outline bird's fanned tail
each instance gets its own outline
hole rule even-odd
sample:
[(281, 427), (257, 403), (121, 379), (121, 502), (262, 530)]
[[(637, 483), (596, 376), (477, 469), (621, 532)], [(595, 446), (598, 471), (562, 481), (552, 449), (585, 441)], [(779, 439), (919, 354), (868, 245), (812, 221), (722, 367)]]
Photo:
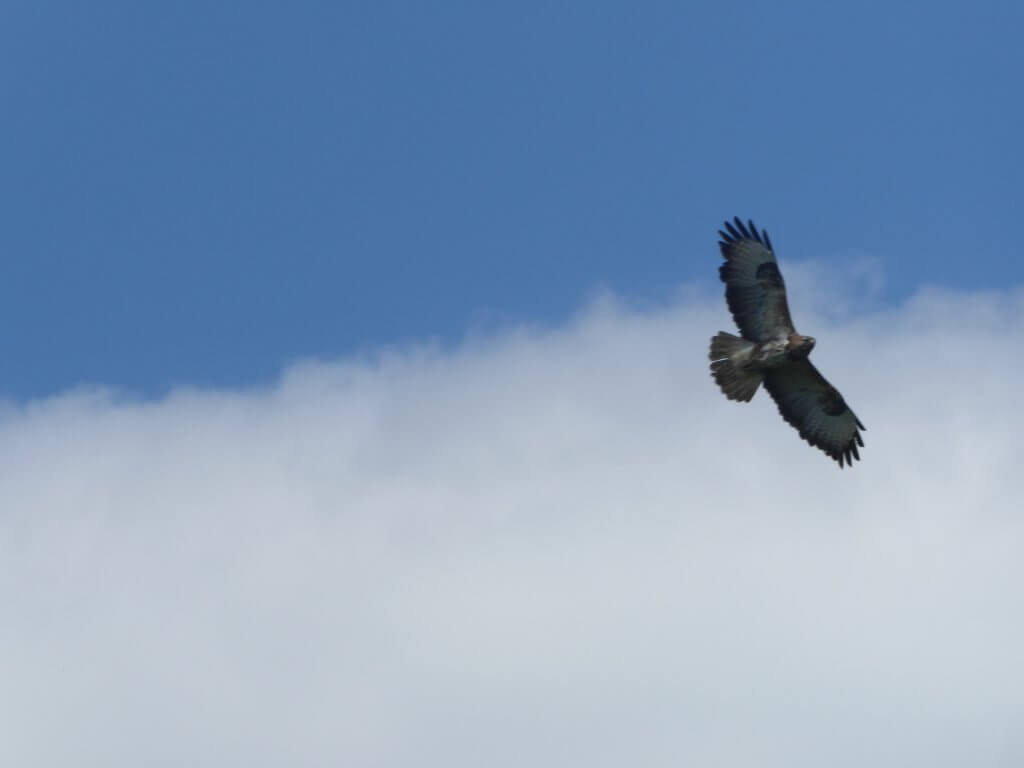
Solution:
[(711, 373), (719, 386), (728, 399), (747, 402), (752, 399), (763, 379), (763, 373), (746, 370), (742, 367), (742, 358), (752, 350), (755, 345), (732, 334), (720, 331), (711, 341), (709, 354)]

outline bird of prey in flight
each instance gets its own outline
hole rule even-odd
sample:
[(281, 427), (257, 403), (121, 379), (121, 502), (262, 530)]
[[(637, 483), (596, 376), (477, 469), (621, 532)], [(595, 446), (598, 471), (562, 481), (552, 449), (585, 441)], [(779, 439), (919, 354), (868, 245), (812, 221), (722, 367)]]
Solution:
[(759, 233), (751, 220), (745, 225), (737, 216), (732, 223), (725, 221), (719, 244), (724, 261), (719, 270), (720, 279), (726, 284), (725, 297), (741, 336), (720, 332), (712, 338), (710, 348), (711, 374), (729, 400), (750, 401), (761, 383), (775, 401), (782, 416), (810, 444), (822, 450), (842, 467), (859, 458), (858, 447), (865, 446), (859, 430), (866, 429), (843, 399), (808, 359), (816, 339), (796, 333), (789, 311), (785, 287), (768, 234), (763, 230)]

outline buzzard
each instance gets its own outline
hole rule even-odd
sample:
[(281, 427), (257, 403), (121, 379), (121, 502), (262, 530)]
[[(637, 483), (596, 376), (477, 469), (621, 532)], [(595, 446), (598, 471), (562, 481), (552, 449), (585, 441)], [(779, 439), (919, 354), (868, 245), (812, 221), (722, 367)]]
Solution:
[(799, 335), (794, 328), (788, 307), (784, 283), (767, 231), (758, 232), (752, 221), (745, 225), (737, 216), (732, 224), (726, 220), (719, 245), (725, 261), (718, 271), (724, 284), (727, 303), (742, 337), (721, 331), (710, 341), (711, 374), (729, 400), (750, 401), (761, 383), (775, 401), (782, 416), (811, 445), (819, 448), (843, 467), (859, 457), (858, 446), (865, 446), (859, 430), (866, 429), (842, 398), (807, 358), (816, 343), (813, 337)]

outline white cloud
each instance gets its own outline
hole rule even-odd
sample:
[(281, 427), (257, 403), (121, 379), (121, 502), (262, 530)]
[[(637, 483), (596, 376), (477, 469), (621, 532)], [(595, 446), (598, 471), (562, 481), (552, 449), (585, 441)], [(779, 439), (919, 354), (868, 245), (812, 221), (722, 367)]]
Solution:
[[(763, 392), (749, 406), (726, 402), (707, 375), (706, 341), (731, 323), (722, 304), (690, 291), (672, 307), (639, 311), (600, 299), (565, 329), (520, 331), (472, 341), (456, 351), (398, 349), (368, 360), (295, 366), (268, 392), (180, 392), (158, 403), (125, 402), (106, 392), (81, 392), (6, 410), (0, 418), (0, 723), (0, 764), (23, 766), (680, 766), (1019, 765), (1024, 759), (1023, 523), (1018, 496), (1024, 299), (1017, 291), (980, 296), (926, 290), (902, 307), (866, 314), (795, 310), (800, 329), (818, 336), (815, 360), (868, 425), (862, 463), (844, 471), (798, 439)], [(794, 271), (794, 289), (813, 294), (814, 270)]]

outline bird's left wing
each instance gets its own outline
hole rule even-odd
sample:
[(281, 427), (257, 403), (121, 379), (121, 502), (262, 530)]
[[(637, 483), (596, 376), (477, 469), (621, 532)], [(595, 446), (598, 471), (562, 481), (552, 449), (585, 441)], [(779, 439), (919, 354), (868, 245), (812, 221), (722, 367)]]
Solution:
[(797, 430), (802, 438), (812, 445), (819, 448), (839, 463), (840, 467), (852, 464), (853, 459), (859, 459), (858, 446), (863, 447), (864, 443), (859, 430), (866, 429), (845, 402), (841, 395), (805, 357), (768, 371), (764, 380), (765, 388), (776, 402), (783, 418)]

